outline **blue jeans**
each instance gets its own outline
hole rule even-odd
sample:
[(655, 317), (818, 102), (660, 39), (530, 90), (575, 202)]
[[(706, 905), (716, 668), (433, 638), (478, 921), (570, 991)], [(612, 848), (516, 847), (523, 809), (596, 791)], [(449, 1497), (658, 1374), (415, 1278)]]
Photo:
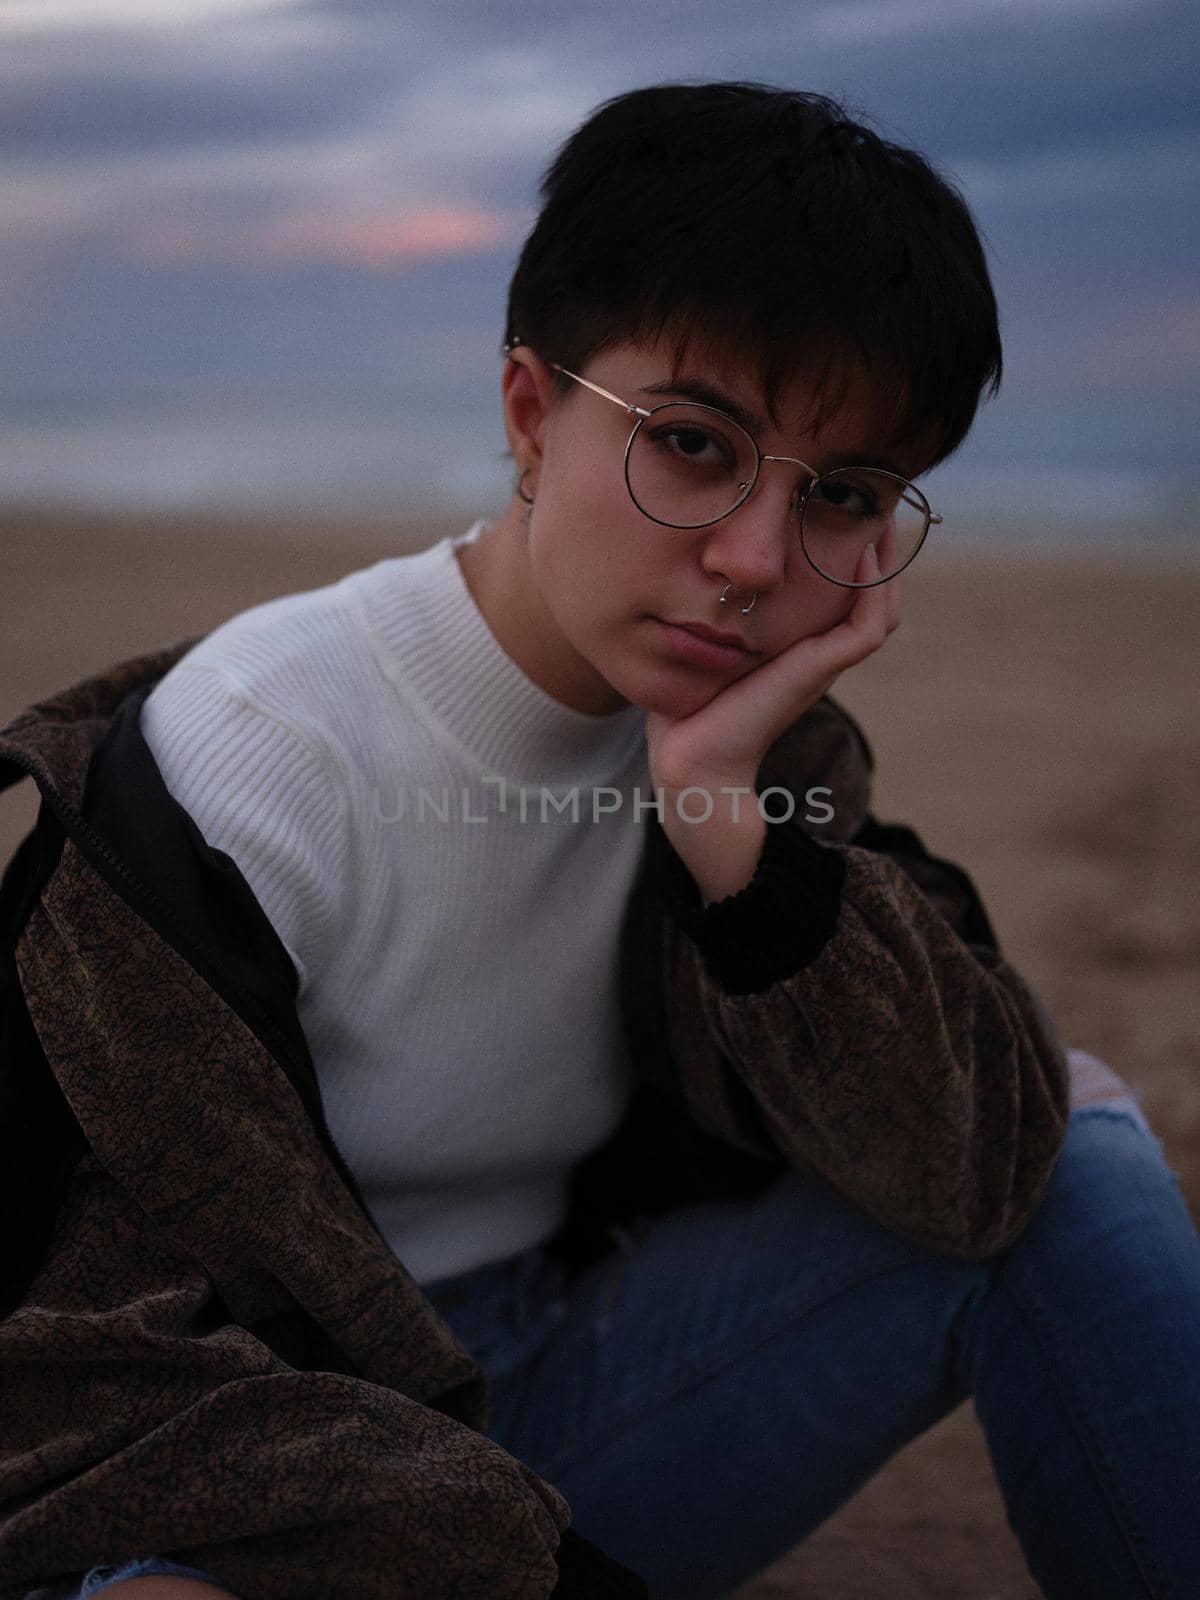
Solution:
[(640, 1223), (575, 1281), (540, 1247), (427, 1287), (429, 1296), (490, 1377), (491, 1436), (557, 1486), (571, 1505), (576, 1529), (647, 1579), (654, 1600), (705, 1600), (737, 1586), (806, 1537), (897, 1452), (963, 1401), (973, 1397), (1009, 1518), (1031, 1571), (1049, 1600), (1186, 1600), (1200, 1593), (1200, 1241), (1161, 1146), (1120, 1079), (1096, 1080), (1091, 1103), (1074, 1105), (1065, 1146), (1038, 1212), (1009, 1251), (981, 1263), (954, 1261), (910, 1244), (858, 1213), (818, 1180), (787, 1172), (756, 1199), (694, 1206)]

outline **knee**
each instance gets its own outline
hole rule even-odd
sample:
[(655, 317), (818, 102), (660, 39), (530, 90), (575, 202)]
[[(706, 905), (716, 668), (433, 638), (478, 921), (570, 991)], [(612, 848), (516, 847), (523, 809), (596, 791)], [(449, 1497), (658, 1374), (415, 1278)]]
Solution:
[(1109, 1110), (1131, 1119), (1147, 1133), (1152, 1132), (1138, 1103), (1132, 1086), (1107, 1063), (1089, 1052), (1071, 1048), (1066, 1053), (1069, 1083), (1069, 1103), (1071, 1113), (1092, 1109)]
[(1153, 1214), (1166, 1198), (1174, 1208), (1182, 1204), (1180, 1175), (1171, 1168), (1162, 1145), (1130, 1092), (1072, 1105), (1063, 1146), (1033, 1222), (1044, 1224), (1049, 1216), (1060, 1224), (1093, 1231)]
[(105, 1587), (102, 1592), (106, 1600), (236, 1600), (229, 1591), (198, 1579), (169, 1575), (150, 1575), (123, 1579)]

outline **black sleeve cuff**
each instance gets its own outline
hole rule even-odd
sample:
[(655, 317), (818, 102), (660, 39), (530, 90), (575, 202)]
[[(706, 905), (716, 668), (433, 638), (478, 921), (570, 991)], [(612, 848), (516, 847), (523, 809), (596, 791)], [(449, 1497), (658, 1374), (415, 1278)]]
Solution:
[(760, 992), (813, 962), (835, 931), (846, 873), (845, 851), (816, 842), (795, 820), (768, 822), (763, 849), (752, 879), (742, 890), (705, 908), (698, 886), (658, 825), (663, 895), (673, 920), (696, 942), (709, 975), (730, 995)]
[(562, 1533), (557, 1552), (559, 1578), (549, 1600), (648, 1600), (648, 1588), (644, 1581), (569, 1527)]

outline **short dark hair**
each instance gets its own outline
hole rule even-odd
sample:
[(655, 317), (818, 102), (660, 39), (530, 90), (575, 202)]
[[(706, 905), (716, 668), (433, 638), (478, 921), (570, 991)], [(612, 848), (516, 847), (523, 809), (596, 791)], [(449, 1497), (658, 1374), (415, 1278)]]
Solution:
[(670, 336), (682, 351), (695, 345), (747, 354), (758, 363), (764, 397), (773, 417), (782, 385), (801, 371), (818, 373), (819, 406), (837, 406), (832, 383), (860, 362), (888, 408), (893, 440), (929, 440), (928, 466), (950, 454), (965, 437), (984, 393), (996, 393), (1002, 366), (996, 304), (979, 235), (962, 196), (916, 152), (883, 139), (826, 96), (747, 82), (655, 85), (604, 102), (558, 151), (540, 184), (543, 206), (510, 283), (505, 343), (518, 340), (576, 372), (607, 347)]

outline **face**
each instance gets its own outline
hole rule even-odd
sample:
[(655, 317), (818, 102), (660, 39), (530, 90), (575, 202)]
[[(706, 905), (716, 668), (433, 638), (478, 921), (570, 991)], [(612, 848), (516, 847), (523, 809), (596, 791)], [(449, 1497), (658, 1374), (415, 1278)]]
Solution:
[[(629, 703), (679, 719), (699, 709), (728, 685), (796, 642), (840, 622), (854, 603), (855, 591), (832, 584), (810, 567), (801, 546), (794, 497), (810, 476), (794, 464), (763, 461), (755, 491), (737, 510), (707, 528), (677, 529), (655, 524), (633, 504), (624, 479), (624, 450), (635, 420), (608, 400), (576, 384), (565, 398), (552, 395), (552, 371), (525, 350), (526, 372), (514, 374), (505, 396), (510, 443), (535, 499), (527, 531), (522, 527), (525, 617), (507, 629), (523, 666), (546, 689), (575, 708), (601, 714)], [(671, 399), (695, 399), (686, 386), (698, 380), (764, 421), (754, 432), (761, 452), (798, 458), (819, 473), (837, 464), (884, 465), (869, 391), (862, 382), (849, 387), (840, 410), (813, 432), (813, 391), (799, 378), (782, 396), (771, 424), (752, 368), (712, 360), (677, 371), (670, 347), (627, 344), (596, 357), (581, 374), (622, 399), (649, 408)], [(687, 630), (695, 623), (735, 635), (740, 648), (712, 649)], [(898, 461), (893, 468), (912, 478), (913, 461)], [(726, 605), (718, 597), (731, 584)], [(541, 400), (528, 398), (541, 385)]]

